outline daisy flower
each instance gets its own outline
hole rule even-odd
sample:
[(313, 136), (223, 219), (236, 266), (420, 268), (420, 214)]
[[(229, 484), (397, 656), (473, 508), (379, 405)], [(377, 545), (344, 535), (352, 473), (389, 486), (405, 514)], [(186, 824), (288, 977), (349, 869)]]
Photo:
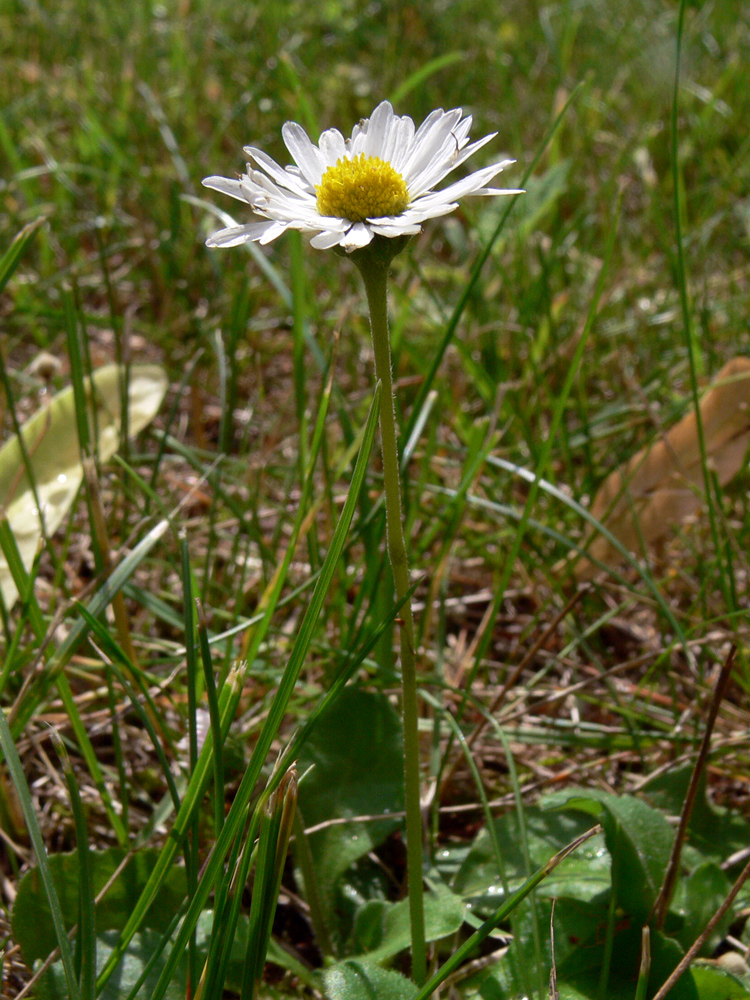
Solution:
[(264, 220), (218, 230), (206, 240), (209, 247), (227, 247), (255, 241), (266, 245), (290, 228), (312, 235), (311, 244), (320, 249), (340, 247), (348, 253), (368, 245), (375, 236), (401, 237), (419, 233), (423, 221), (452, 212), (462, 196), (516, 194), (520, 191), (486, 186), (513, 160), (503, 160), (482, 168), (440, 190), (434, 189), (442, 180), (494, 137), (496, 132), (468, 145), (472, 116), (462, 117), (462, 109), (434, 110), (417, 130), (411, 117), (396, 115), (390, 103), (384, 100), (369, 117), (355, 126), (348, 140), (335, 128), (323, 132), (316, 146), (301, 126), (289, 121), (282, 128), (283, 141), (296, 164), (282, 167), (260, 149), (250, 146), (243, 150), (250, 159), (246, 174), (238, 179), (213, 176), (202, 180), (205, 186), (245, 202)]

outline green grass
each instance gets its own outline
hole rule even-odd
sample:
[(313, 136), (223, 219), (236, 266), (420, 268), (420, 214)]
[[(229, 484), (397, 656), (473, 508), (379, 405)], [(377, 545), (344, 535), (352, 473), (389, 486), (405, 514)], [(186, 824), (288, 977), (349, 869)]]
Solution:
[[(39, 557), (34, 598), (1, 618), (2, 707), (29, 787), (21, 806), (36, 809), (49, 856), (81, 845), (86, 816), (90, 850), (138, 841), (161, 848), (177, 810), (186, 839), (178, 847), (195, 894), (208, 849), (218, 839), (224, 851), (211, 869), (224, 920), (237, 922), (241, 899), (217, 871), (225, 859), (249, 861), (232, 835), (257, 828), (257, 788), (241, 785), (244, 752), (264, 787), (276, 755), (353, 661), (362, 686), (396, 696), (395, 609), (384, 551), (381, 464), (373, 452), (346, 538), (336, 534), (362, 444), (374, 391), (366, 307), (359, 277), (351, 263), (289, 237), (262, 249), (206, 250), (203, 239), (220, 225), (211, 209), (244, 213), (199, 183), (206, 175), (241, 172), (247, 143), (289, 162), (279, 134), (285, 120), (346, 131), (386, 96), (418, 122), (433, 108), (461, 106), (475, 118), (472, 136), (498, 131), (482, 159), (515, 157), (502, 183), (527, 186), (492, 243), (510, 201), (474, 199), (430, 225), (392, 265), (391, 318), (400, 425), (409, 444), (406, 516), (424, 691), (424, 779), (451, 776), (433, 810), (428, 854), (469, 842), (484, 804), (530, 800), (560, 777), (626, 791), (670, 758), (695, 752), (716, 666), (737, 642), (735, 685), (718, 724), (713, 791), (727, 805), (747, 803), (747, 752), (731, 740), (747, 723), (748, 472), (714, 498), (710, 516), (677, 530), (644, 574), (623, 563), (584, 594), (530, 659), (496, 711), (515, 758), (509, 768), (501, 738), (488, 725), (467, 770), (457, 750), (573, 589), (559, 562), (587, 533), (582, 512), (606, 474), (686, 413), (696, 392), (732, 357), (749, 354), (750, 92), (746, 83), (750, 3), (685, 5), (679, 91), (673, 94), (680, 4), (653, 0), (425, 4), (168, 2), (161, 4), (9, 1), (0, 11), (0, 257), (24, 225), (45, 218), (12, 270), (0, 301), (1, 420), (4, 437), (43, 403), (48, 386), (29, 366), (42, 350), (61, 361), (49, 389), (78, 385), (89, 369), (108, 361), (162, 363), (171, 387), (155, 425), (100, 471), (99, 490), (137, 663), (110, 618), (102, 549), (85, 497)], [(233, 702), (226, 684), (233, 666), (247, 661), (231, 739), (240, 738), (239, 761), (199, 758), (194, 731), (196, 706), (210, 707), (214, 741)], [(7, 884), (15, 886), (27, 861), (26, 832), (6, 774), (1, 772), (0, 817), (11, 841), (0, 857)], [(65, 956), (66, 973), (91, 994), (92, 913), (83, 909), (84, 944)], [(59, 764), (47, 724), (59, 728), (71, 764)], [(224, 783), (245, 797), (235, 813), (216, 790)], [(290, 973), (276, 988), (303, 995), (303, 980)], [(308, 933), (276, 927), (304, 953)], [(462, 732), (436, 721), (450, 709)], [(381, 860), (400, 878), (401, 858)], [(306, 910), (283, 907), (290, 925)], [(286, 702), (273, 702), (284, 676)], [(284, 885), (299, 889), (288, 867)]]

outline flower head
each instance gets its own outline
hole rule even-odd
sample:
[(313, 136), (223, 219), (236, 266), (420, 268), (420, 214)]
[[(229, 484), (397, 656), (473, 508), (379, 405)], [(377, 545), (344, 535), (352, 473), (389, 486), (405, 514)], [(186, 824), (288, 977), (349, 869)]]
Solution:
[(248, 203), (263, 220), (220, 230), (206, 240), (209, 247), (231, 246), (254, 241), (268, 243), (290, 228), (312, 234), (311, 245), (321, 249), (340, 247), (350, 253), (369, 244), (375, 236), (398, 237), (418, 233), (424, 220), (454, 211), (460, 198), (469, 195), (501, 195), (521, 192), (488, 187), (489, 182), (514, 160), (504, 160), (484, 167), (438, 191), (434, 187), (493, 137), (496, 132), (468, 145), (472, 116), (462, 117), (462, 109), (433, 111), (417, 130), (411, 118), (396, 116), (390, 103), (384, 100), (367, 119), (355, 126), (348, 140), (335, 128), (323, 132), (316, 147), (300, 125), (288, 121), (282, 128), (283, 140), (296, 164), (282, 167), (256, 147), (244, 147), (249, 160), (246, 174), (237, 180), (218, 176), (205, 178), (203, 185)]

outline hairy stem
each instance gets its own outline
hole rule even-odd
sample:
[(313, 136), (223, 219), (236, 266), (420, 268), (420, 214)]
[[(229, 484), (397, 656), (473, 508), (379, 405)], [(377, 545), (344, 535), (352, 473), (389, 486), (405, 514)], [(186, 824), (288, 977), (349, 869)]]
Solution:
[[(387, 545), (398, 600), (403, 599), (409, 590), (409, 569), (402, 517), (400, 480), (387, 308), (388, 262), (372, 254), (357, 261), (364, 280), (368, 300), (375, 360), (376, 377), (383, 384), (380, 405), (380, 425), (387, 526)], [(417, 693), (414, 622), (410, 599), (405, 601), (401, 613), (400, 644), (401, 657), (407, 851), (407, 867), (412, 947), (412, 976), (419, 986), (426, 980), (426, 957), (423, 898), (422, 827), (421, 815)]]

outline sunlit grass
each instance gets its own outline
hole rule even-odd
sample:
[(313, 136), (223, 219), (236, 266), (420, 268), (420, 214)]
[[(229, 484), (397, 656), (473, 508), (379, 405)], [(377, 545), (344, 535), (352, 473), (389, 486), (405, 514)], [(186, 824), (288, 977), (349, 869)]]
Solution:
[[(256, 745), (341, 516), (372, 398), (368, 326), (355, 269), (292, 238), (253, 253), (205, 251), (204, 238), (218, 226), (199, 181), (206, 175), (243, 169), (242, 145), (252, 143), (286, 163), (279, 126), (293, 118), (314, 133), (333, 124), (344, 129), (388, 96), (417, 121), (433, 108), (462, 106), (476, 117), (476, 134), (497, 130), (491, 153), (519, 161), (502, 179), (513, 185), (539, 160), (472, 285), (472, 274), (506, 207), (476, 200), (426, 229), (392, 267), (391, 318), (400, 423), (409, 442), (406, 523), (413, 563), (422, 684), (470, 729), (566, 602), (573, 587), (560, 562), (587, 534), (581, 512), (609, 472), (680, 417), (690, 405), (691, 379), (681, 294), (686, 294), (699, 384), (749, 347), (747, 262), (750, 225), (750, 96), (745, 79), (750, 33), (750, 3), (706, 4), (686, 9), (677, 115), (677, 171), (672, 170), (671, 125), (678, 5), (653, 2), (425, 5), (175, 3), (30, 5), (19, 1), (0, 13), (4, 51), (0, 66), (0, 252), (31, 220), (46, 218), (2, 294), (0, 348), (7, 387), (0, 402), (4, 434), (43, 403), (47, 386), (28, 366), (42, 350), (61, 360), (50, 388), (68, 385), (102, 362), (158, 361), (169, 370), (171, 389), (155, 427), (99, 474), (107, 529), (121, 572), (145, 717), (135, 715), (102, 630), (109, 628), (102, 564), (84, 502), (41, 555), (34, 601), (1, 617), (0, 658), (11, 656), (2, 699), (52, 854), (80, 840), (80, 813), (49, 791), (47, 722), (61, 728), (100, 848), (140, 834), (160, 844), (172, 802), (166, 774), (180, 737), (193, 727), (209, 653), (219, 692), (236, 662), (250, 657), (236, 725), (247, 750)], [(606, 781), (626, 790), (649, 768), (695, 747), (706, 685), (731, 640), (739, 642), (736, 683), (749, 688), (743, 599), (748, 577), (747, 473), (742, 473), (715, 501), (713, 532), (704, 519), (673, 534), (644, 577), (623, 563), (579, 600), (534, 655), (498, 709), (518, 763), (513, 782), (495, 736), (478, 741), (478, 767), (490, 801), (541, 790), (560, 773), (585, 784), (614, 756)], [(391, 695), (396, 689), (392, 588), (385, 559), (381, 467), (373, 457), (315, 629), (273, 751), (279, 751), (356, 649), (361, 683)], [(202, 852), (221, 831), (222, 803), (216, 795), (185, 821), (193, 851)], [(746, 761), (731, 745), (732, 733), (747, 720), (738, 698), (725, 721), (726, 769), (744, 797)], [(431, 721), (441, 713), (425, 706), (430, 778), (444, 774), (447, 731)], [(442, 806), (476, 808), (480, 797), (460, 762)], [(470, 825), (434, 801), (432, 852), (446, 833), (466, 838)], [(679, 186), (685, 277), (677, 256), (674, 179)], [(75, 640), (96, 631), (75, 609), (77, 600), (100, 622), (97, 644)], [(204, 613), (199, 639), (185, 604), (198, 597)], [(8, 849), (4, 870), (15, 880), (26, 856)], [(145, 738), (145, 718), (159, 714), (164, 731)], [(198, 870), (188, 848), (185, 863), (194, 885)]]

